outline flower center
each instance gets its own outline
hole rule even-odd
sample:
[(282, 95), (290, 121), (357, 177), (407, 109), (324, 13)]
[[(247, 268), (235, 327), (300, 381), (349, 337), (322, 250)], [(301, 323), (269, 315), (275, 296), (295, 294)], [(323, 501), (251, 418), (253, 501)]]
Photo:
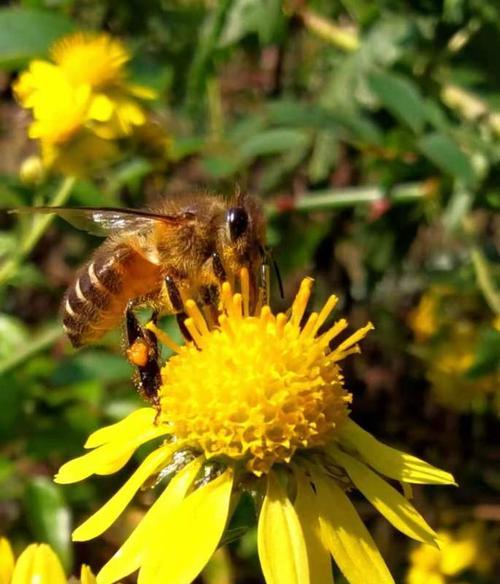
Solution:
[(306, 279), (302, 284), (289, 317), (283, 314), (273, 315), (266, 305), (254, 316), (245, 315), (245, 299), (239, 294), (233, 294), (226, 283), (222, 290), (222, 310), (218, 326), (210, 329), (195, 303), (191, 301), (186, 302), (186, 311), (191, 317), (185, 322), (195, 341), (181, 348), (162, 368), (162, 386), (160, 390), (160, 421), (171, 426), (173, 435), (181, 442), (203, 451), (207, 457), (221, 456), (243, 461), (248, 470), (258, 475), (265, 473), (277, 462), (289, 461), (297, 450), (320, 446), (331, 440), (347, 416), (351, 395), (343, 388), (343, 379), (337, 361), (358, 348), (351, 347), (366, 331), (361, 331), (332, 351), (328, 342), (348, 325), (341, 320), (319, 337), (317, 333), (337, 300), (332, 296), (320, 314), (313, 313), (304, 327), (299, 326), (310, 295), (312, 280)]

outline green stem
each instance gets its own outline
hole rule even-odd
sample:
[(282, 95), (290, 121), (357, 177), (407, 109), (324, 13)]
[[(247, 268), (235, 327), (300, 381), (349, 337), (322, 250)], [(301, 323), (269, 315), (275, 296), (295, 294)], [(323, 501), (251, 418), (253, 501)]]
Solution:
[(308, 9), (302, 9), (298, 11), (298, 15), (302, 20), (304, 25), (308, 30), (319, 38), (326, 41), (340, 49), (347, 52), (352, 52), (357, 50), (360, 45), (360, 40), (357, 32), (341, 27), (324, 17)]
[[(54, 215), (42, 215), (35, 218), (31, 229), (27, 237), (21, 242), (18, 253), (12, 258), (4, 263), (0, 268), (0, 285), (9, 280), (15, 273), (18, 267), (31, 252), (42, 236), (53, 219)], [(66, 202), (73, 188), (76, 181), (75, 177), (66, 177), (61, 184), (60, 188), (57, 190), (48, 206), (61, 206)]]
[(470, 248), (470, 256), (475, 272), (478, 284), (486, 301), (491, 309), (496, 315), (500, 316), (500, 294), (495, 285), (491, 274), (488, 262), (479, 248), (475, 245)]
[[(396, 185), (392, 190), (388, 191), (379, 186), (354, 187), (341, 189), (330, 189), (322, 191), (316, 191), (313, 193), (306, 193), (298, 200), (293, 205), (291, 210), (306, 212), (351, 207), (360, 204), (373, 203), (382, 200), (386, 200), (391, 204), (406, 204), (425, 197), (429, 192), (429, 185), (426, 183), (404, 183), (406, 184)], [(272, 207), (268, 209), (270, 215), (276, 214), (277, 209)]]

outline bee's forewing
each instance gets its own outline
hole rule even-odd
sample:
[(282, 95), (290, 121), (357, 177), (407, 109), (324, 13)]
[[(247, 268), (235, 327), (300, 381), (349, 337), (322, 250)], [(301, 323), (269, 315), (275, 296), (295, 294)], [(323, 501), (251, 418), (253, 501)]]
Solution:
[(123, 230), (132, 231), (137, 231), (148, 228), (158, 222), (174, 225), (181, 225), (193, 218), (192, 213), (184, 213), (177, 215), (165, 215), (141, 210), (100, 207), (91, 208), (51, 207), (22, 207), (9, 211), (16, 213), (33, 213), (56, 214), (78, 229), (85, 231), (93, 235), (104, 237)]

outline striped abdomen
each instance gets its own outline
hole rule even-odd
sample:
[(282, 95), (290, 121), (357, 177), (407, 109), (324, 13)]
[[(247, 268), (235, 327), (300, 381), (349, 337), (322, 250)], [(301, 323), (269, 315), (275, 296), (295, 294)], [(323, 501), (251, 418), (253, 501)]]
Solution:
[(152, 264), (130, 247), (122, 245), (113, 249), (98, 250), (93, 259), (79, 271), (73, 285), (68, 288), (62, 303), (63, 327), (73, 346), (78, 347), (98, 339), (110, 330), (120, 325), (129, 301), (151, 293), (157, 285), (159, 276), (158, 267)]

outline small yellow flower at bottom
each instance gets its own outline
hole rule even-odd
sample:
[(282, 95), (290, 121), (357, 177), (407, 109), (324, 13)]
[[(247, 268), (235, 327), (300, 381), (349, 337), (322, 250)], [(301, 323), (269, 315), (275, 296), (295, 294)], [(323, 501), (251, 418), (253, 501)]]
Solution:
[(489, 542), (484, 524), (477, 522), (463, 524), (459, 529), (438, 531), (440, 549), (431, 548), (421, 545), (412, 550), (410, 554), (410, 567), (407, 573), (406, 584), (444, 584), (459, 576), (465, 571), (485, 575), (490, 573), (495, 555), (494, 546)]
[(166, 486), (131, 535), (97, 575), (97, 584), (111, 584), (139, 570), (138, 584), (190, 584), (202, 570), (218, 547), (241, 493), (248, 491), (258, 502), (258, 553), (267, 584), (332, 584), (331, 556), (351, 584), (390, 584), (394, 580), (347, 493), (355, 487), (397, 528), (415, 540), (436, 545), (436, 535), (408, 500), (383, 477), (403, 483), (455, 484), (452, 475), (381, 443), (348, 418), (351, 399), (339, 363), (348, 355), (359, 352), (358, 343), (372, 327), (371, 323), (332, 348), (332, 342), (348, 325), (342, 319), (321, 332), (338, 299), (331, 295), (320, 312), (313, 312), (302, 325), (313, 282), (305, 278), (289, 312), (275, 315), (267, 305), (250, 310), (248, 272), (242, 270), (239, 294), (226, 283), (222, 287), (218, 318), (191, 300), (185, 301), (186, 326), (193, 340), (180, 348), (153, 324), (149, 328), (176, 353), (163, 367), (158, 409), (143, 407), (121, 421), (92, 433), (85, 446), (90, 452), (62, 466), (55, 481), (69, 484), (95, 474), (108, 475), (124, 467), (139, 446), (161, 436), (162, 440), (109, 501), (72, 533), (77, 542), (97, 537), (115, 521), (144, 483)]
[[(9, 542), (6, 538), (0, 538), (0, 584), (68, 584), (62, 565), (58, 557), (48, 544), (31, 544), (27, 546), (16, 561)], [(81, 571), (80, 584), (95, 584), (95, 577), (88, 566), (82, 565)], [(69, 582), (76, 584), (76, 580), (70, 578)]]

